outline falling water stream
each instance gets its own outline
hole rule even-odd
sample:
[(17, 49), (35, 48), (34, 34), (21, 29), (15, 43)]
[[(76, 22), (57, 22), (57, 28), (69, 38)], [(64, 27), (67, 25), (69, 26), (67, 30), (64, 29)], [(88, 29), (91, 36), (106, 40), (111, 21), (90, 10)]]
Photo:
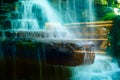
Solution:
[[(40, 31), (47, 32), (47, 30), (50, 30), (56, 33), (58, 33), (54, 38), (53, 34), (51, 38), (51, 35), (49, 35), (49, 39), (48, 37), (43, 40), (50, 39), (64, 39), (62, 38), (68, 39), (72, 39), (74, 38), (72, 34), (70, 34), (70, 31), (69, 31), (60, 24), (62, 24), (64, 20), (59, 16), (57, 15), (62, 15), (62, 0), (59, 0), (59, 10), (58, 12), (54, 9), (51, 7), (51, 5), (48, 0), (21, 0), (17, 2), (16, 3), (16, 8), (15, 12), (12, 13), (18, 15), (16, 19), (10, 19), (10, 20), (12, 24), (12, 29), (18, 31), (31, 31), (29, 32)], [(41, 47), (37, 47), (36, 52), (37, 57), (36, 57), (39, 63), (39, 79), (36, 80), (119, 80), (120, 78), (120, 70), (118, 65), (115, 59), (114, 59), (110, 56), (108, 56), (104, 54), (96, 54), (95, 57), (94, 63), (89, 65), (81, 65), (75, 66), (69, 67), (71, 66), (50, 65), (47, 65), (46, 62), (46, 55), (40, 53), (45, 53), (46, 50), (45, 49), (43, 44), (41, 49)], [(14, 56), (13, 55), (14, 65), (14, 71), (13, 75), (14, 77), (15, 75), (14, 80), (18, 80), (15, 77), (20, 75), (16, 75), (16, 54), (16, 47), (17, 46), (13, 45), (10, 47), (13, 48), (12, 52)], [(77, 10), (75, 4), (76, 6), (75, 0), (73, 0), (74, 2), (73, 6), (75, 13), (75, 18), (73, 19), (76, 19), (77, 15), (76, 10)], [(91, 12), (92, 8), (92, 7), (89, 3), (90, 11), (90, 16), (91, 16), (95, 15)], [(32, 79), (23, 78), (19, 80), (30, 80)], [(66, 35), (62, 35), (60, 34), (64, 32), (68, 34)], [(25, 54), (26, 56), (30, 56), (29, 55), (26, 50)], [(69, 0), (67, 0), (66, 4), (69, 6)], [(37, 38), (37, 40), (40, 40), (42, 38)], [(70, 10), (69, 9), (68, 7), (66, 11)], [(0, 52), (1, 53), (2, 53), (1, 49)], [(91, 3), (92, 5), (92, 2), (88, 2)], [(60, 37), (55, 37), (58, 36)], [(1, 48), (1, 43), (0, 46)], [(33, 73), (28, 73), (31, 74)], [(29, 37), (28, 35), (27, 37)], [(72, 16), (73, 18), (73, 15)], [(41, 61), (42, 60), (44, 61)]]

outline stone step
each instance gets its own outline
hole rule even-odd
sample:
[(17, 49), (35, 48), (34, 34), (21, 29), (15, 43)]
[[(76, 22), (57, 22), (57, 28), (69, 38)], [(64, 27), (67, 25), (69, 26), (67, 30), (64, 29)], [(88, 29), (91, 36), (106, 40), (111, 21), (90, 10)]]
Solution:
[[(59, 65), (70, 66), (74, 66), (88, 64), (92, 64), (94, 61), (95, 56), (94, 51), (91, 50), (95, 48), (94, 47), (92, 44), (88, 44), (83, 42), (83, 44), (82, 44), (78, 42), (76, 43), (75, 41), (74, 43), (68, 42), (64, 42), (64, 40), (60, 42), (58, 42), (54, 41), (54, 40), (50, 42), (48, 41), (49, 42), (41, 41), (38, 42), (34, 41), (34, 42), (29, 40), (29, 38), (27, 42), (27, 40), (15, 39), (7, 39), (9, 40), (5, 40), (1, 42), (2, 46), (3, 53), (7, 59), (7, 57), (15, 58), (14, 57), (14, 55), (16, 59), (19, 58), (21, 59), (24, 58), (27, 60), (33, 61), (34, 62), (35, 60), (39, 60), (39, 58), (42, 63), (45, 63), (53, 65)], [(81, 52), (75, 52), (73, 51), (78, 50), (83, 51)]]

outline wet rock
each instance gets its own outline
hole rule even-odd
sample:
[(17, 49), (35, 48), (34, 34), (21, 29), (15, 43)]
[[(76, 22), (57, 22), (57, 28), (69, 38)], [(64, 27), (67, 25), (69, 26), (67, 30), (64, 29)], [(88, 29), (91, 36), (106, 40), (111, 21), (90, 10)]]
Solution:
[(0, 38), (3, 37), (2, 32), (1, 30), (0, 33)]
[(7, 29), (11, 29), (12, 27), (11, 21), (10, 20), (6, 20), (3, 25), (3, 29), (6, 30)]
[(49, 37), (48, 34), (50, 33), (42, 31), (41, 32), (37, 31), (31, 31), (33, 32), (29, 31), (17, 31), (17, 37), (20, 38), (24, 38), (22, 39), (29, 38), (48, 38)]
[[(35, 32), (35, 34), (33, 30), (33, 32), (29, 31), (25, 32), (26, 31), (13, 32), (15, 31), (6, 31), (4, 32), (6, 37), (10, 39), (7, 41), (6, 39), (6, 44), (9, 40), (9, 43), (15, 46), (16, 47), (16, 51), (15, 52), (18, 56), (16, 57), (20, 57), (31, 58), (36, 59), (39, 51), (41, 56), (42, 54), (42, 58), (45, 58), (45, 62), (46, 60), (48, 64), (57, 65), (67, 65), (71, 66), (82, 65), (86, 62), (88, 62), (85, 64), (92, 64), (94, 61), (95, 56), (94, 52), (94, 48), (95, 44), (92, 42), (72, 42), (68, 40), (69, 41), (65, 40), (66, 41), (62, 40), (49, 40), (49, 39), (45, 41), (43, 40), (34, 40), (34, 38), (43, 38), (44, 37), (45, 39), (45, 32), (41, 33), (39, 32)], [(2, 44), (6, 46), (8, 45), (4, 44)], [(44, 34), (43, 37), (42, 36), (42, 34)], [(43, 60), (44, 62), (44, 59), (40, 59)], [(10, 47), (5, 47), (8, 48)], [(33, 56), (30, 56), (31, 55)]]
[[(7, 1), (9, 0), (4, 0), (4, 3), (13, 3), (17, 1), (19, 0), (11, 0)], [(1, 3), (3, 2), (1, 1), (0, 1)]]
[[(0, 29), (3, 29), (3, 25), (5, 20), (6, 20), (8, 16), (5, 14), (0, 14)], [(1, 12), (1, 11), (0, 10), (0, 12)]]
[(22, 14), (21, 13), (13, 12), (11, 14), (11, 19), (13, 20), (17, 19), (21, 19), (22, 18)]
[[(40, 61), (44, 63), (44, 62), (51, 65), (59, 65), (70, 66), (74, 66), (88, 64), (92, 64), (94, 61), (95, 56), (94, 51), (95, 44), (92, 42), (76, 42), (68, 40), (50, 39), (45, 39), (48, 37), (45, 37), (47, 32), (48, 35), (49, 33), (50, 32), (29, 31), (4, 31), (5, 35), (8, 39), (3, 44), (3, 50), (5, 50), (5, 54), (8, 54), (10, 52), (11, 57), (13, 57), (12, 53), (16, 54), (16, 58), (24, 59), (23, 58), (30, 60), (31, 61), (32, 59), (34, 63), (35, 60), (38, 60), (38, 54), (40, 57)], [(12, 47), (12, 44), (14, 48), (10, 48), (7, 46), (9, 45)]]
[(66, 34), (68, 33), (64, 32), (60, 31), (62, 32), (54, 32), (47, 30), (49, 31), (16, 31), (18, 37), (21, 38), (25, 38), (23, 39), (28, 38), (41, 39), (39, 38), (44, 39), (59, 39), (65, 37), (63, 38), (67, 38), (67, 35)]
[[(30, 60), (30, 61), (33, 60), (33, 61), (38, 60), (38, 55), (40, 55), (40, 61), (44, 63), (44, 62), (51, 65), (59, 65), (70, 66), (74, 66), (88, 64), (92, 64), (94, 61), (95, 56), (94, 51), (92, 51), (91, 52), (90, 45), (86, 44), (82, 45), (82, 46), (74, 44), (76, 43), (71, 43), (67, 42), (69, 43), (59, 42), (38, 42), (26, 41), (20, 40), (22, 41), (17, 41), (17, 39), (14, 41), (10, 41), (10, 38), (9, 41), (4, 42), (3, 47), (4, 45), (3, 50), (5, 50), (5, 54), (11, 53), (10, 54), (12, 58), (13, 51), (15, 55), (16, 53), (16, 58), (24, 59), (23, 58)], [(10, 48), (6, 45), (13, 45), (13, 47), (11, 46), (13, 48)], [(15, 48), (15, 53), (14, 51)], [(86, 47), (87, 46), (87, 49)]]
[[(17, 80), (18, 79), (26, 79), (30, 78), (32, 80), (37, 79), (35, 80), (46, 79), (53, 80), (53, 78), (57, 80), (67, 80), (70, 76), (71, 78), (71, 70), (67, 67), (70, 66), (85, 65), (91, 64), (94, 62), (95, 54), (93, 53), (89, 53), (89, 51), (84, 52), (84, 51), (81, 49), (87, 45), (89, 48), (90, 44), (82, 44), (81, 46), (81, 42), (73, 42), (75, 43), (67, 42), (55, 42), (57, 41), (49, 42), (34, 42), (29, 39), (14, 38), (12, 39), (7, 39), (3, 41), (1, 41), (1, 47), (3, 51), (4, 57), (3, 63), (5, 63), (3, 66), (4, 72), (3, 76), (5, 76), (5, 79), (8, 80), (8, 78), (11, 80), (13, 80), (15, 76)], [(58, 77), (61, 75), (63, 77)], [(75, 50), (79, 50), (78, 52)], [(66, 74), (63, 74), (64, 73)]]
[[(59, 65), (70, 66), (74, 66), (88, 64), (92, 64), (94, 61), (95, 55), (91, 48), (94, 47), (93, 44), (86, 44), (79, 46), (81, 45), (77, 45), (74, 43), (68, 43), (70, 42), (66, 43), (63, 42), (59, 43), (50, 43), (53, 45), (48, 44), (44, 44), (46, 45), (46, 63), (54, 65)], [(85, 51), (82, 49), (85, 48)], [(85, 47), (86, 45), (87, 47), (87, 48)], [(78, 49), (78, 53), (77, 51)]]
[(5, 37), (10, 38), (14, 38), (16, 35), (14, 32), (10, 31), (6, 31), (4, 32), (5, 36)]

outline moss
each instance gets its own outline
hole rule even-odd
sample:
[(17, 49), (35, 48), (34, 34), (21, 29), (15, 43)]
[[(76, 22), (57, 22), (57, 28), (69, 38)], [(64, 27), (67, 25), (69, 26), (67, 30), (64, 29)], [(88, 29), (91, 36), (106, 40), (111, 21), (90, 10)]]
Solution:
[(31, 47), (31, 49), (36, 47), (36, 43), (35, 43), (31, 41), (19, 41), (18, 43), (17, 41), (17, 46), (25, 46), (30, 49)]
[(102, 20), (113, 20), (115, 18), (116, 14), (114, 12), (110, 12), (108, 13), (104, 16), (100, 19)]

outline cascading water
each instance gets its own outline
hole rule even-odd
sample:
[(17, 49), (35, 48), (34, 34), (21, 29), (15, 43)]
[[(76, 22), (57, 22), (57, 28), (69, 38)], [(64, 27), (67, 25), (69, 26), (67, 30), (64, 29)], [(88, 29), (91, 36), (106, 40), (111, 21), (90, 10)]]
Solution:
[[(71, 68), (73, 72), (73, 74), (71, 78), (69, 79), (72, 80), (119, 80), (120, 76), (119, 78), (120, 74), (120, 69), (116, 60), (111, 57), (113, 56), (109, 56), (105, 54), (96, 54), (95, 60), (94, 63), (95, 64), (79, 66), (73, 68), (73, 67)], [(94, 0), (86, 0), (85, 4), (84, 2), (84, 7), (87, 7), (88, 9), (88, 11), (87, 18), (88, 16), (87, 21), (88, 21), (92, 22), (96, 20), (95, 19), (94, 14), (95, 16), (94, 9)], [(94, 25), (90, 25), (94, 27), (91, 27), (90, 32), (92, 32), (90, 37), (89, 35), (89, 38), (95, 38), (94, 34), (95, 32), (95, 30)]]
[[(16, 1), (15, 12), (11, 12), (11, 18), (4, 23), (10, 23), (11, 29), (6, 30), (5, 33), (6, 34), (8, 30), (8, 36), (13, 32), (14, 35), (15, 33), (15, 36), (11, 38), (5, 37), (7, 38), (3, 43), (2, 41), (2, 46), (3, 52), (5, 56), (5, 62), (7, 67), (7, 71), (6, 75), (8, 75), (7, 78), (8, 79), (15, 79), (13, 80), (20, 79), (24, 79), (35, 78), (35, 74), (37, 75), (36, 80), (54, 80), (52, 79), (59, 80), (66, 80), (71, 74), (69, 71), (69, 67), (65, 66), (58, 66), (61, 65), (66, 65), (66, 64), (70, 66), (73, 65), (84, 64), (83, 60), (81, 60), (85, 58), (83, 56), (82, 59), (77, 59), (82, 62), (78, 62), (76, 59), (75, 59), (71, 57), (74, 52), (73, 51), (73, 46), (76, 46), (66, 41), (65, 43), (62, 41), (66, 40), (70, 40), (70, 39), (74, 40), (74, 36), (65, 28), (61, 25), (62, 21), (58, 15), (57, 17), (57, 12), (52, 9), (49, 2), (46, 0), (40, 0), (42, 1), (36, 0), (29, 0), (23, 1), (25, 0), (21, 0), (17, 2)], [(39, 63), (39, 68), (35, 69), (36, 65), (33, 66), (29, 65), (29, 62), (33, 62), (32, 64), (35, 64), (35, 61)], [(27, 62), (28, 63), (22, 62), (21, 62), (23, 58), (25, 62), (26, 60)], [(59, 75), (61, 74), (63, 76), (60, 79)], [(24, 70), (20, 71), (21, 67), (23, 67), (23, 69)], [(29, 58), (32, 58), (32, 61), (31, 60), (29, 61)], [(61, 73), (65, 72), (67, 74), (62, 74)], [(75, 60), (72, 62), (68, 60)], [(57, 64), (55, 65), (48, 65), (50, 64)], [(29, 70), (30, 67), (30, 69), (32, 68), (34, 70)], [(68, 50), (66, 50), (67, 48), (65, 47), (68, 47)], [(89, 62), (92, 63), (93, 63), (93, 61)], [(74, 63), (74, 61), (75, 61), (77, 63)], [(10, 67), (10, 71), (9, 69), (8, 67)], [(25, 65), (24, 68), (23, 65)], [(25, 70), (26, 72), (23, 71)], [(29, 41), (30, 39), (30, 43)], [(32, 43), (31, 41), (32, 39)]]
[[(10, 53), (14, 54), (13, 55), (13, 60), (14, 72), (12, 76), (14, 76), (15, 77), (11, 79), (18, 80), (16, 79), (20, 78), (20, 80), (26, 79), (25, 80), (67, 80), (119, 80), (119, 75), (120, 75), (119, 71), (120, 71), (116, 61), (111, 57), (104, 55), (96, 55), (95, 61), (94, 64), (88, 65), (72, 66), (74, 67), (55, 65), (47, 65), (46, 60), (46, 55), (41, 53), (45, 53), (46, 50), (45, 45), (39, 46), (37, 46), (41, 44), (42, 43), (33, 45), (34, 44), (30, 42), (31, 46), (25, 45), (28, 44), (24, 42), (22, 43), (17, 44), (10, 46), (9, 44), (8, 47), (10, 47), (7, 52), (11, 51)], [(70, 32), (60, 24), (58, 23), (62, 23), (65, 21), (59, 17), (61, 17), (62, 16), (57, 16), (57, 13), (59, 12), (54, 11), (50, 4), (47, 0), (21, 0), (17, 2), (16, 3), (16, 8), (15, 12), (13, 12), (14, 15), (17, 14), (17, 18), (14, 17), (14, 19), (10, 19), (12, 25), (12, 29), (21, 33), (20, 36), (30, 38), (36, 36), (34, 35), (30, 36), (30, 32), (39, 31), (47, 32), (49, 30), (59, 34), (55, 36), (61, 36), (60, 37), (56, 37), (52, 35), (53, 37), (45, 38), (44, 40), (55, 39), (59, 40), (60, 39), (72, 39), (74, 38), (72, 34), (70, 34)], [(31, 63), (34, 64), (31, 71), (31, 67), (30, 69), (28, 68), (32, 66), (27, 66), (27, 68), (23, 61), (23, 63), (20, 63), (25, 66), (24, 70), (28, 70), (27, 74), (29, 75), (40, 76), (38, 77), (34, 77), (30, 76), (29, 78), (27, 77), (26, 76), (25, 72), (21, 72), (23, 71), (17, 69), (21, 65), (15, 62), (16, 60), (16, 56), (22, 56), (20, 55), (25, 55), (25, 57), (28, 56), (26, 57), (32, 56), (32, 59), (34, 59), (33, 57), (34, 55), (39, 64), (39, 71), (38, 70), (35, 63)], [(69, 4), (70, 3), (69, 0), (67, 0), (66, 6), (67, 5), (68, 7), (66, 8), (68, 12), (65, 13), (68, 14), (69, 14), (71, 8)], [(59, 3), (59, 11), (60, 13), (58, 15), (62, 15), (62, 1), (60, 0)], [(77, 16), (77, 8), (75, 3), (74, 1), (74, 6), (75, 16)], [(73, 22), (75, 22), (73, 21), (70, 15), (66, 15), (68, 16), (67, 19), (71, 19), (67, 21)], [(62, 32), (68, 33), (66, 37), (65, 36), (63, 33), (62, 37), (61, 35)], [(23, 36), (21, 36), (25, 33), (21, 31), (27, 31), (27, 33)], [(54, 46), (54, 45), (50, 43), (50, 44), (46, 46)], [(36, 39), (41, 41), (41, 37), (40, 37)], [(84, 58), (89, 60), (89, 57), (85, 56), (87, 57)], [(92, 8), (93, 7), (90, 7), (90, 13)], [(22, 54), (21, 50), (25, 51)], [(58, 44), (58, 46), (56, 47), (62, 46)], [(40, 72), (37, 75), (37, 71)], [(21, 75), (16, 75), (18, 73)], [(90, 15), (93, 15), (91, 12)], [(20, 44), (24, 44), (24, 46), (22, 45)], [(56, 55), (58, 54), (54, 54), (52, 55)], [(64, 49), (65, 48), (61, 49), (64, 50)], [(85, 48), (84, 48), (85, 50), (87, 49)], [(27, 61), (28, 63), (30, 62), (28, 61)], [(19, 66), (15, 66), (18, 65), (20, 65)], [(31, 72), (31, 73), (28, 72), (32, 71)], [(72, 17), (74, 16), (73, 14)], [(19, 46), (14, 46), (17, 45)], [(5, 47), (7, 46), (2, 46)], [(75, 1), (77, 0), (73, 0)], [(1, 48), (1, 44), (0, 46)], [(11, 50), (12, 48), (12, 52)], [(22, 74), (22, 78), (21, 76)]]
[[(71, 77), (68, 79), (73, 80), (119, 80), (120, 70), (118, 65), (115, 59), (114, 59), (110, 56), (108, 56), (104, 54), (98, 55), (100, 54), (96, 54), (96, 56), (94, 64), (90, 65), (81, 66), (73, 67), (68, 67), (72, 70), (71, 74), (72, 73)], [(76, 12), (81, 12), (79, 11), (78, 10), (78, 6), (77, 8), (74, 1), (74, 3), (72, 7), (73, 7), (73, 9), (69, 6), (71, 6), (70, 2), (72, 1), (68, 0), (66, 2), (67, 7), (66, 5), (66, 14), (63, 14), (64, 17), (64, 15), (68, 16), (67, 19), (69, 19), (68, 22), (73, 22), (75, 21), (71, 19), (74, 19), (76, 15), (78, 16)], [(84, 9), (85, 7), (89, 10), (88, 11), (87, 13), (89, 13), (84, 15), (87, 15), (86, 21), (90, 21), (91, 22), (95, 21), (94, 12), (94, 0), (87, 0), (82, 2), (84, 2)], [(92, 25), (90, 25), (94, 27), (89, 30), (92, 32), (91, 36), (88, 37), (91, 38), (95, 38), (94, 34), (95, 30), (94, 26)], [(75, 15), (70, 15), (72, 14), (71, 12), (71, 8), (72, 10), (74, 14)], [(61, 0), (58, 2), (61, 2), (60, 5), (61, 7), (61, 4), (63, 2)], [(63, 12), (65, 13), (64, 8), (63, 8)], [(80, 1), (74, 0), (75, 1), (79, 2)], [(61, 8), (62, 7), (58, 8), (61, 10)], [(75, 16), (74, 17), (74, 18), (71, 17)], [(61, 13), (62, 11), (60, 11), (60, 12)]]
[[(89, 20), (90, 22), (94, 22), (95, 20), (95, 15), (94, 4), (94, 0), (88, 0), (89, 13)], [(92, 28), (90, 28), (91, 34), (92, 35), (94, 35), (89, 38), (95, 38), (95, 30), (96, 28), (92, 25), (90, 25), (94, 27)]]
[[(57, 12), (53, 9), (52, 8), (49, 2), (45, 0), (40, 0), (42, 1), (37, 0), (31, 1), (32, 0), (27, 0), (25, 1), (21, 0), (17, 2), (16, 3), (16, 9), (14, 13), (13, 11), (13, 18), (14, 16), (14, 15), (18, 15), (17, 19), (10, 20), (12, 25), (12, 28), (13, 30), (32, 31), (30, 30), (35, 31), (40, 31), (40, 30), (44, 32), (48, 32), (48, 37), (45, 38), (50, 38), (57, 39), (55, 38), (63, 39), (68, 38), (66, 39), (73, 38), (73, 36), (71, 37), (69, 37), (73, 34), (69, 34), (71, 33), (64, 27), (63, 27), (62, 23), (63, 23), (61, 18), (57, 15), (59, 15), (58, 12)], [(59, 6), (59, 11), (61, 14), (61, 6)], [(31, 36), (26, 36), (29, 37)], [(65, 36), (64, 34), (65, 32)], [(49, 33), (50, 32), (52, 33)]]
[(118, 65), (116, 61), (116, 60), (109, 56), (103, 55), (101, 55), (97, 54), (95, 60), (94, 64), (91, 65), (79, 66), (72, 68), (71, 68), (73, 71), (73, 76), (69, 79), (72, 80), (119, 80), (120, 76), (119, 78), (120, 72), (120, 70)]
[[(39, 1), (39, 0), (35, 1), (21, 1), (17, 2), (16, 7), (17, 8), (16, 11), (17, 13), (21, 13), (21, 19), (15, 20), (17, 22), (13, 22), (13, 28), (13, 29), (17, 29), (15, 28), (14, 27), (15, 27), (25, 30), (25, 29), (29, 30), (32, 29), (37, 30), (41, 29), (45, 27), (45, 23), (48, 22), (57, 22), (59, 21), (56, 16), (55, 12), (53, 11), (49, 5), (46, 0), (45, 1), (43, 0)], [(18, 22), (20, 25), (21, 23), (21, 27), (16, 26)], [(44, 8), (44, 12), (43, 10)], [(48, 13), (46, 13), (47, 11)], [(49, 15), (47, 14), (49, 13)]]

